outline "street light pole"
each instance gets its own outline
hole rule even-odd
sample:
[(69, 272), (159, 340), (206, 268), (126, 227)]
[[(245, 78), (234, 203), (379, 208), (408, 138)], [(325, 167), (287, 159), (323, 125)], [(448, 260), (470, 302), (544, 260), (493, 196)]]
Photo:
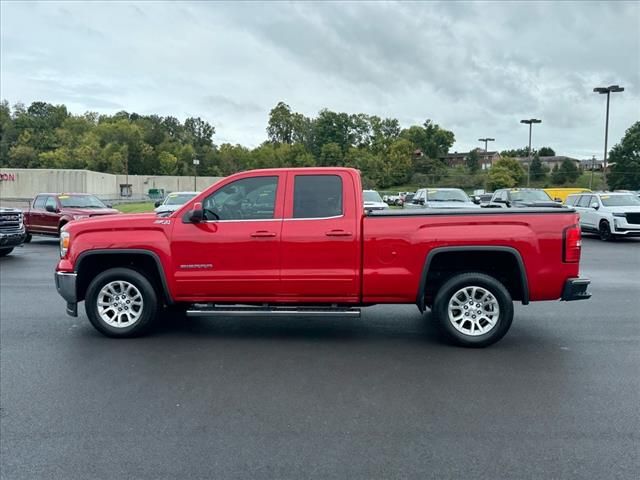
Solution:
[(199, 160), (194, 158), (193, 160), (194, 170), (194, 191), (197, 191), (197, 185), (196, 187), (197, 179), (197, 167), (199, 164), (200, 163)]
[(609, 115), (610, 97), (610, 93), (614, 92), (623, 92), (624, 88), (617, 85), (612, 85), (608, 87), (597, 87), (592, 90), (596, 93), (603, 94), (607, 94), (606, 110), (605, 133), (604, 153), (603, 160), (603, 189), (607, 191), (607, 153), (608, 135)]
[(488, 150), (486, 149), (488, 148), (487, 146), (488, 142), (492, 141), (496, 141), (495, 140), (494, 138), (481, 138), (477, 141), (484, 142), (485, 146), (485, 154)]
[(531, 152), (532, 130), (532, 124), (537, 123), (541, 123), (541, 120), (532, 118), (533, 119), (525, 119), (520, 121), (520, 123), (527, 124), (529, 125), (529, 134), (528, 157), (527, 180), (527, 188), (530, 184), (530, 168), (532, 159), (531, 158)]

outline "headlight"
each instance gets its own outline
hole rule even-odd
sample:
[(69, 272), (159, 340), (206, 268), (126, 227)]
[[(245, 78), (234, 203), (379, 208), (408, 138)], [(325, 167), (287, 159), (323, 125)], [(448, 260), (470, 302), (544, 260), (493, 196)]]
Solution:
[(70, 234), (66, 231), (62, 230), (60, 234), (60, 257), (63, 258), (66, 256), (70, 245)]
[(612, 215), (615, 217), (619, 217), (626, 218), (626, 213), (613, 213)]
[(74, 220), (79, 220), (89, 218), (89, 215), (75, 215), (73, 216)]

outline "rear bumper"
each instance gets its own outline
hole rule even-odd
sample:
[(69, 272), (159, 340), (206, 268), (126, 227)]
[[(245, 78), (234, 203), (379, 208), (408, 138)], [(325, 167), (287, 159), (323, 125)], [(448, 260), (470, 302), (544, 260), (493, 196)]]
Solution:
[(76, 284), (77, 274), (70, 272), (55, 272), (55, 282), (57, 291), (67, 302), (66, 312), (71, 316), (77, 317), (77, 305)]
[(590, 279), (571, 278), (566, 281), (564, 286), (561, 301), (569, 301), (589, 299), (591, 295), (587, 290), (590, 283)]

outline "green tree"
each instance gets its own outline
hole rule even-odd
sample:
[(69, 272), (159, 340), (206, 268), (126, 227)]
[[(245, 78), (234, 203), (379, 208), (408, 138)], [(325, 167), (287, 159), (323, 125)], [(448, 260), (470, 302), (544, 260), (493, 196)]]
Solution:
[(267, 133), (269, 141), (275, 143), (283, 143), (290, 144), (293, 142), (294, 122), (293, 114), (289, 105), (281, 101), (270, 111), (267, 129)]
[(177, 158), (172, 154), (166, 151), (162, 151), (158, 156), (160, 174), (165, 175), (175, 175), (177, 168)]
[(513, 171), (508, 168), (504, 166), (495, 166), (490, 169), (488, 176), (487, 184), (488, 189), (493, 190), (504, 188), (510, 188), (516, 186), (518, 182), (516, 180), (513, 176)]
[(509, 186), (521, 185), (526, 175), (525, 171), (520, 162), (514, 158), (506, 157), (506, 156), (500, 158), (494, 165), (491, 169), (491, 173), (495, 168), (502, 169), (507, 171), (515, 183)]
[(547, 177), (548, 169), (540, 160), (539, 154), (536, 154), (533, 158), (530, 167), (529, 173), (531, 181), (540, 182), (545, 181)]
[(479, 170), (480, 166), (480, 160), (479, 155), (477, 149), (474, 149), (469, 152), (469, 155), (465, 158), (466, 162), (465, 162), (467, 167), (471, 173), (475, 173)]
[(572, 183), (576, 181), (580, 175), (580, 173), (577, 167), (573, 161), (569, 159), (564, 159), (561, 164), (554, 169), (551, 175), (552, 182), (555, 184), (565, 184)]
[(341, 147), (337, 143), (331, 142), (323, 145), (321, 148), (319, 166), (343, 166), (343, 155)]
[(614, 189), (619, 189), (640, 190), (640, 122), (636, 122), (626, 131), (623, 139), (610, 150), (609, 161), (612, 165), (611, 172), (608, 177), (609, 188)]
[(554, 150), (550, 147), (543, 147), (538, 150), (537, 155), (545, 157), (546, 156), (555, 156), (556, 154)]

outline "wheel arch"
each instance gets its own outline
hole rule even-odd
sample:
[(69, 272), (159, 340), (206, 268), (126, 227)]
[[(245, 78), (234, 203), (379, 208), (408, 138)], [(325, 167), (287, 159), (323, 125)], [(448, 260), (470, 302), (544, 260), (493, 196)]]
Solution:
[[(513, 285), (505, 285), (514, 298), (518, 298), (525, 305), (529, 303), (529, 289), (526, 271), (523, 259), (519, 251), (513, 247), (501, 246), (446, 246), (433, 248), (426, 256), (421, 275), (417, 295), (417, 306), (422, 313), (426, 310), (427, 300), (427, 287), (429, 280), (431, 280), (430, 274), (434, 274), (434, 265), (437, 260), (458, 254), (462, 254), (473, 257), (481, 253), (486, 257), (487, 253), (497, 254), (512, 259), (517, 268), (514, 279), (518, 282), (517, 288)], [(467, 270), (458, 269), (457, 273), (462, 273), (465, 271), (475, 271), (478, 269), (471, 265)], [(433, 293), (435, 297), (437, 291)], [(482, 258), (481, 255), (476, 258)], [(446, 276), (443, 281), (446, 281)]]
[(144, 275), (154, 286), (159, 294), (167, 304), (173, 304), (174, 302), (171, 296), (163, 267), (159, 257), (155, 252), (143, 249), (99, 249), (82, 252), (78, 257), (76, 261), (75, 273), (77, 274), (77, 296), (79, 301), (84, 299), (89, 283), (99, 273), (110, 268), (121, 267), (130, 268)]

